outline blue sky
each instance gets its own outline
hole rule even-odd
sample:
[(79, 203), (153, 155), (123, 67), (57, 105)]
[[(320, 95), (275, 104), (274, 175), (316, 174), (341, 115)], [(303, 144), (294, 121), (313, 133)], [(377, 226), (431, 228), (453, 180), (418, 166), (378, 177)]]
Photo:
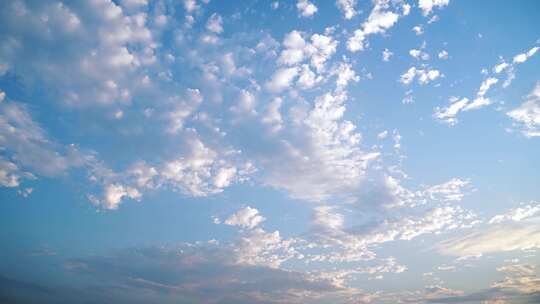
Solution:
[(11, 303), (340, 303), (534, 303), (540, 302), (540, 164), (537, 159), (540, 151), (540, 4), (536, 1), (377, 0), (297, 1), (140, 0), (36, 1), (1, 1), (0, 7), (0, 301)]

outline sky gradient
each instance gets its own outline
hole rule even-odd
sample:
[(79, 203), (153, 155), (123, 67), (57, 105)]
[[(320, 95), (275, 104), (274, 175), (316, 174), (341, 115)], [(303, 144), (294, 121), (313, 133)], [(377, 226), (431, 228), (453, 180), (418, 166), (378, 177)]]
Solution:
[(377, 0), (295, 1), (141, 0), (34, 1), (0, 0), (0, 303), (481, 303), (540, 303), (540, 1)]

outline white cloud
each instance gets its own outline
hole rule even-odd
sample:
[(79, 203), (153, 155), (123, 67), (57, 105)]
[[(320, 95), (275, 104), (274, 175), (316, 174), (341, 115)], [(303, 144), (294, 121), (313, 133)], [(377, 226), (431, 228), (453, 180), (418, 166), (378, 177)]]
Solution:
[(258, 213), (260, 212), (256, 209), (249, 206), (239, 210), (234, 214), (227, 218), (224, 222), (224, 224), (234, 226), (238, 226), (243, 228), (252, 229), (258, 225), (266, 219)]
[(414, 79), (416, 75), (416, 68), (414, 67), (410, 67), (405, 73), (400, 76), (400, 82), (407, 85), (411, 83)]
[(494, 84), (498, 83), (498, 79), (493, 77), (489, 77), (484, 80), (481, 84), (474, 100), (470, 101), (468, 98), (464, 98), (460, 99), (454, 97), (450, 99), (451, 104), (449, 106), (441, 108), (439, 107), (435, 108), (434, 118), (438, 119), (451, 125), (455, 125), (458, 121), (456, 116), (462, 111), (466, 111), (475, 110), (491, 104), (492, 104), (491, 99), (484, 97), (488, 91)]
[(126, 197), (137, 200), (140, 199), (141, 195), (139, 191), (134, 188), (128, 187), (118, 184), (112, 184), (105, 187), (104, 195), (102, 200), (98, 200), (92, 197), (90, 197), (91, 202), (100, 206), (106, 209), (114, 210), (117, 209), (123, 198)]
[(387, 62), (391, 59), (389, 58), (394, 54), (391, 51), (385, 48), (383, 51), (382, 56), (383, 61)]
[(508, 63), (504, 62), (501, 63), (493, 67), (493, 72), (498, 74), (499, 73), (506, 69), (506, 68), (510, 66)]
[(496, 282), (491, 285), (492, 288), (517, 291), (521, 293), (528, 294), (534, 294), (540, 292), (540, 278), (535, 274), (536, 270), (534, 265), (524, 264), (518, 264), (514, 265), (510, 265), (504, 266), (497, 268), (498, 273), (499, 272), (505, 273), (505, 278), (501, 281)]
[(262, 122), (269, 125), (273, 126), (272, 132), (276, 132), (282, 129), (283, 119), (280, 110), (281, 106), (283, 102), (282, 98), (277, 97), (267, 104), (266, 110), (262, 118)]
[(314, 212), (312, 222), (317, 228), (334, 230), (343, 228), (344, 219), (343, 215), (338, 213), (334, 211), (332, 207), (328, 206), (320, 206), (315, 208), (314, 207)]
[(232, 111), (238, 114), (244, 114), (242, 115), (251, 114), (256, 114), (256, 107), (257, 101), (255, 96), (250, 92), (246, 90), (241, 90), (240, 94), (239, 94), (237, 103), (232, 107), (231, 106), (231, 111)]
[(533, 47), (533, 48), (528, 51), (528, 52), (516, 55), (515, 57), (514, 55), (513, 62), (514, 64), (519, 63), (517, 64), (523, 63), (526, 61), (536, 53), (540, 48), (540, 47)]
[(403, 16), (406, 16), (410, 14), (411, 7), (412, 6), (407, 3), (403, 3), (402, 8), (402, 12)]
[(449, 106), (442, 108), (437, 107), (435, 110), (434, 117), (439, 120), (443, 121), (451, 125), (455, 125), (458, 121), (456, 115), (461, 111), (469, 104), (469, 98), (464, 98), (460, 99), (458, 98), (451, 98)]
[(377, 134), (377, 138), (381, 139), (385, 139), (388, 135), (390, 133), (386, 130), (383, 131)]
[[(0, 51), (0, 55), (9, 67), (17, 66), (17, 72), (28, 84), (41, 83), (51, 88), (45, 97), (60, 101), (71, 106), (122, 105), (129, 104), (134, 94), (143, 89), (134, 80), (144, 77), (157, 61), (154, 37), (145, 14), (128, 14), (141, 2), (135, 1), (123, 2), (131, 7), (125, 10), (113, 1), (92, 1), (87, 3), (71, 3), (67, 5), (60, 3), (47, 3), (27, 9), (24, 19), (15, 18), (16, 12), (8, 12), (10, 18), (2, 18), (2, 27), (10, 29), (11, 43), (6, 44)], [(71, 45), (60, 50), (56, 49), (56, 45)], [(43, 50), (54, 55), (42, 56)], [(48, 39), (33, 39), (40, 36)], [(34, 43), (25, 43), (31, 39)], [(36, 53), (39, 48), (41, 53)]]
[(318, 202), (328, 199), (334, 196), (347, 195), (359, 186), (364, 176), (368, 163), (377, 157), (379, 153), (366, 153), (359, 148), (360, 134), (355, 132), (355, 125), (348, 121), (342, 121), (345, 109), (344, 104), (346, 97), (343, 92), (338, 95), (327, 93), (316, 98), (314, 107), (299, 122), (296, 139), (281, 140), (279, 144), (280, 154), (272, 156), (275, 160), (267, 170), (269, 174), (266, 178), (267, 183), (277, 188), (286, 190), (289, 195), (295, 198)]
[(502, 214), (495, 216), (485, 225), (463, 236), (450, 239), (439, 244), (437, 248), (441, 252), (445, 254), (461, 256), (466, 256), (483, 255), (487, 253), (492, 253), (540, 248), (540, 209), (535, 202), (529, 205), (509, 210)]
[(449, 4), (449, 0), (419, 0), (418, 2), (418, 6), (422, 11), (423, 15), (426, 16), (430, 14), (434, 7), (442, 8), (448, 5)]
[(282, 68), (277, 70), (272, 77), (266, 84), (266, 88), (271, 92), (280, 92), (287, 88), (289, 88), (294, 80), (298, 74), (298, 68), (294, 67), (289, 68)]
[(122, 0), (121, 3), (123, 7), (128, 9), (129, 10), (135, 10), (145, 6), (148, 5), (148, 0)]
[(438, 250), (444, 254), (460, 256), (467, 256), (491, 253), (540, 248), (540, 219), (537, 217), (526, 220), (506, 222), (482, 227), (461, 237), (454, 238), (443, 242), (438, 245)]
[[(408, 86), (416, 77), (419, 85), (424, 85), (441, 77), (442, 75), (439, 70), (433, 69), (417, 69), (416, 67), (412, 67), (400, 76), (400, 82)], [(413, 53), (417, 56), (416, 52)], [(417, 55), (420, 56), (422, 55)]]
[(316, 68), (319, 73), (323, 71), (325, 62), (336, 52), (338, 42), (331, 37), (332, 36), (317, 34), (313, 34), (311, 37), (311, 44), (307, 51), (311, 56), (311, 62), (312, 66)]
[(508, 63), (503, 59), (501, 57), (501, 62), (493, 67), (492, 70), (494, 73), (498, 74), (506, 70), (507, 78), (503, 84), (503, 88), (508, 87), (516, 77), (516, 69), (517, 65), (521, 64), (527, 61), (531, 57), (535, 55), (540, 48), (537, 46), (532, 48), (528, 51), (514, 56), (512, 62), (513, 63)]
[(356, 3), (357, 5), (357, 0), (336, 0), (336, 4), (343, 14), (345, 19), (350, 19), (357, 15), (357, 11), (355, 9)]
[(300, 76), (299, 77), (297, 83), (301, 88), (305, 89), (313, 87), (320, 78), (317, 78), (316, 74), (312, 71), (311, 70), (307, 64), (303, 64), (301, 68)]
[(186, 122), (193, 114), (203, 101), (203, 97), (198, 89), (187, 89), (183, 97), (175, 96), (168, 99), (176, 105), (174, 109), (170, 111), (166, 114), (169, 126), (167, 130), (171, 133), (176, 133), (182, 130)]
[(415, 26), (411, 29), (415, 32), (416, 35), (422, 35), (424, 32), (423, 27), (419, 25)]
[(424, 69), (420, 70), (417, 70), (418, 81), (420, 85), (426, 84), (440, 77), (441, 77), (441, 73), (437, 70), (433, 69), (423, 70)]
[(183, 1), (185, 10), (189, 13), (192, 13), (200, 8), (196, 0), (185, 0)]
[(430, 58), (429, 54), (421, 50), (415, 49), (411, 49), (409, 52), (410, 55), (416, 59), (429, 60)]
[(465, 195), (464, 190), (470, 186), (470, 181), (465, 179), (454, 178), (449, 181), (441, 184), (430, 187), (423, 192), (427, 195), (430, 199), (444, 202), (455, 201), (461, 201)]
[(223, 27), (222, 23), (223, 23), (222, 17), (218, 14), (217, 13), (213, 13), (208, 20), (206, 26), (207, 29), (211, 32), (218, 34), (223, 32)]
[(522, 132), (525, 136), (529, 137), (533, 137), (540, 136), (540, 83), (538, 83), (532, 91), (527, 97), (526, 101), (516, 108), (506, 113), (509, 117), (513, 119), (518, 126), (520, 126)]
[(396, 23), (400, 15), (390, 11), (386, 11), (388, 4), (382, 1), (376, 3), (367, 20), (362, 25), (361, 29), (355, 30), (353, 36), (348, 39), (347, 44), (347, 49), (352, 52), (362, 51), (365, 47), (365, 39), (370, 35), (384, 33)]
[(343, 90), (348, 86), (349, 82), (354, 81), (352, 82), (357, 82), (359, 81), (359, 77), (353, 69), (352, 64), (348, 63), (341, 62), (331, 73), (337, 75), (336, 84), (336, 89), (339, 91)]
[(296, 6), (298, 10), (298, 11), (302, 17), (310, 17), (314, 15), (318, 10), (318, 9), (313, 3), (308, 0), (298, 0)]
[(475, 99), (464, 108), (463, 107), (463, 111), (465, 111), (474, 110), (491, 104), (493, 102), (488, 98), (484, 97), (487, 92), (494, 84), (498, 83), (498, 79), (496, 78), (491, 77), (486, 79), (482, 82), (482, 83), (477, 93), (477, 95)]
[(50, 139), (45, 131), (32, 117), (27, 107), (21, 103), (6, 100), (0, 103), (0, 145), (11, 161), (3, 160), (3, 172), (5, 184), (13, 185), (18, 184), (21, 177), (30, 178), (33, 174), (47, 176), (57, 176), (65, 173), (71, 168), (84, 166), (92, 157), (79, 151), (75, 145), (64, 146)]
[(325, 67), (325, 62), (335, 53), (337, 46), (337, 41), (332, 38), (331, 36), (319, 34), (313, 34), (310, 38), (311, 42), (309, 43), (304, 40), (300, 32), (293, 30), (285, 36), (283, 43), (284, 48), (279, 57), (278, 62), (279, 64), (294, 65), (301, 63), (305, 59), (311, 58), (310, 63), (317, 71), (319, 73), (323, 72)]
[(445, 50), (443, 50), (438, 53), (438, 58), (446, 60), (447, 58), (448, 60), (448, 55), (449, 55), (447, 51)]
[(17, 187), (20, 185), (22, 177), (30, 178), (34, 177), (32, 175), (21, 171), (17, 166), (17, 165), (9, 161), (0, 158), (0, 186), (5, 187)]
[(489, 221), (490, 224), (495, 224), (507, 221), (513, 221), (517, 222), (536, 216), (540, 216), (540, 204), (538, 203), (532, 202), (528, 205), (509, 210), (503, 214), (497, 215), (491, 218)]
[(176, 159), (169, 160), (163, 163), (161, 168), (158, 170), (161, 183), (165, 183), (171, 186), (173, 189), (178, 190), (185, 195), (198, 197), (205, 196), (221, 192), (232, 183), (238, 181), (242, 181), (246, 174), (249, 174), (251, 164), (247, 163), (243, 165), (247, 168), (238, 168), (233, 164), (224, 159), (215, 151), (206, 146), (199, 139), (191, 139), (187, 144), (190, 149), (189, 154)]

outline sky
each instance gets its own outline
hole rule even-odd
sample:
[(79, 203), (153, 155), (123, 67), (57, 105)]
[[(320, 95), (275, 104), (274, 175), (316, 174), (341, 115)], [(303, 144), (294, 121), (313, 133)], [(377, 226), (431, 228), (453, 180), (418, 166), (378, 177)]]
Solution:
[(217, 0), (113, 0), (55, 1), (0, 0), (0, 303), (411, 303), (540, 303), (540, 1), (376, 0), (221, 1)]

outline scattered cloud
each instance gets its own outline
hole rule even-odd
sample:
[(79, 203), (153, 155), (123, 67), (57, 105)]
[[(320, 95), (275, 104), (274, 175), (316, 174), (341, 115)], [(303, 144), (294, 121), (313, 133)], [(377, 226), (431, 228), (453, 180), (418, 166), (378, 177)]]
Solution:
[(540, 136), (540, 83), (535, 85), (535, 87), (527, 96), (527, 100), (519, 106), (506, 113), (511, 119), (513, 119), (516, 125), (520, 126), (521, 132), (527, 137), (533, 137)]
[(298, 0), (296, 6), (299, 13), (302, 17), (310, 17), (317, 13), (318, 9), (313, 3), (308, 0)]

